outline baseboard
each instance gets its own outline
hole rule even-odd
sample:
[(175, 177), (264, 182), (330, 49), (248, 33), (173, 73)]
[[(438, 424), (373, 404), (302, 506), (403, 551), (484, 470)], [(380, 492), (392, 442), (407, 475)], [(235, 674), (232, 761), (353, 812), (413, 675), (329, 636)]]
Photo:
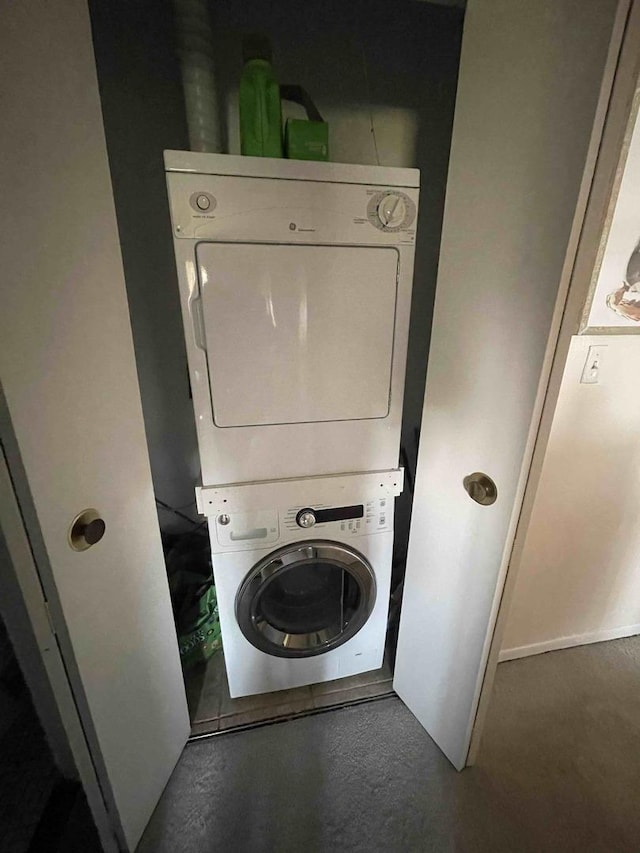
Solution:
[(566, 636), (527, 645), (502, 650), (499, 655), (499, 662), (507, 661), (552, 651), (588, 644), (622, 638), (640, 634), (640, 623), (636, 624), (605, 629), (601, 629), (583, 634)]

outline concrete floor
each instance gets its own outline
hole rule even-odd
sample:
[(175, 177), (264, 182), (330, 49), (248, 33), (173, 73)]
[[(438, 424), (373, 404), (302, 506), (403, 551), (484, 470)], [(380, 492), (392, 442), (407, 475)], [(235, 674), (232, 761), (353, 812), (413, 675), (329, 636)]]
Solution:
[(328, 853), (332, 851), (398, 851), (472, 851), (621, 853), (640, 851), (640, 637), (549, 653), (499, 666), (496, 688), (478, 764), (458, 775), (402, 703), (394, 698), (198, 742), (187, 747), (139, 846), (138, 853)]

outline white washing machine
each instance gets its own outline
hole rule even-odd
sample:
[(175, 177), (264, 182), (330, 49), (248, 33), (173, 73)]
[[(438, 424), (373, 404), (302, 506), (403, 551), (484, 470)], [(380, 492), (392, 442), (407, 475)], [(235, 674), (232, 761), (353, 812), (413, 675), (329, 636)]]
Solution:
[(204, 485), (392, 469), (398, 464), (405, 367), (410, 308), (419, 178), (418, 170), (165, 151), (170, 210)]
[(314, 478), (253, 485), (198, 489), (198, 509), (209, 516), (214, 572), (230, 694), (233, 698), (327, 681), (382, 667), (387, 625), (392, 564), (394, 499), (402, 487), (402, 470), (360, 475)]

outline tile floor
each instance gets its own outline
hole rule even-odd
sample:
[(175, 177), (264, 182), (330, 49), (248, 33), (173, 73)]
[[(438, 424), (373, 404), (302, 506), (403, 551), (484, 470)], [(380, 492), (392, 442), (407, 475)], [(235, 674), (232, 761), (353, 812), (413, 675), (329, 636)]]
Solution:
[(230, 698), (223, 653), (219, 652), (205, 664), (188, 672), (185, 679), (187, 696), (192, 723), (192, 735), (197, 736), (282, 718), (290, 718), (315, 710), (342, 705), (392, 693), (392, 671), (388, 654), (381, 669), (342, 679), (304, 687), (235, 699)]

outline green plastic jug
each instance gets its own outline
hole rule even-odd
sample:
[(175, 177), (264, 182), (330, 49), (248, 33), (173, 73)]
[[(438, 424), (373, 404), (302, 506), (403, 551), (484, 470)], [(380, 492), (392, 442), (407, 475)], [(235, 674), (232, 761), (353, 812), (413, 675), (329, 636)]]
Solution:
[(243, 52), (244, 66), (240, 82), (239, 102), (241, 153), (250, 156), (283, 157), (282, 120), (280, 90), (271, 65), (271, 50), (268, 40), (261, 36), (251, 36), (243, 39)]

